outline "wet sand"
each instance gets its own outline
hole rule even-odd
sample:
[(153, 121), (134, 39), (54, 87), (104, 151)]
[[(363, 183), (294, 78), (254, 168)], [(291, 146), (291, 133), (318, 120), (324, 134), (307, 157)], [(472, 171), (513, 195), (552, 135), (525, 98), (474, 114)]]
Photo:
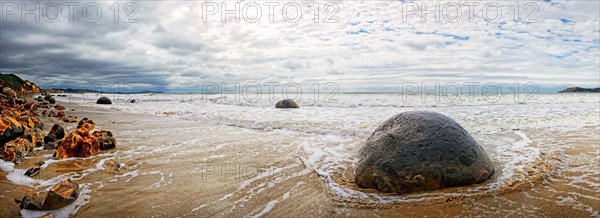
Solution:
[[(542, 129), (522, 129), (533, 142), (533, 146), (544, 148), (544, 159), (536, 165), (535, 174), (523, 169), (524, 180), (489, 193), (441, 199), (391, 203), (368, 203), (340, 196), (328, 187), (329, 181), (308, 165), (297, 141), (304, 133), (282, 130), (257, 130), (232, 126), (212, 125), (182, 119), (164, 114), (150, 115), (126, 113), (106, 107), (89, 107), (66, 103), (59, 103), (67, 107), (66, 114), (89, 118), (97, 122), (96, 130), (106, 129), (112, 131), (118, 142), (118, 149), (102, 152), (90, 158), (71, 158), (52, 163), (35, 177), (39, 179), (50, 179), (65, 173), (73, 172), (67, 175), (83, 186), (81, 199), (86, 199), (77, 208), (73, 217), (154, 217), (190, 216), (213, 217), (231, 216), (300, 217), (326, 217), (337, 216), (362, 217), (371, 216), (390, 217), (395, 216), (444, 217), (448, 216), (519, 217), (527, 216), (566, 217), (597, 217), (600, 210), (600, 169), (598, 156), (599, 140), (592, 136), (600, 134), (600, 127), (592, 125), (577, 131), (557, 131), (550, 133)], [(0, 171), (0, 213), (12, 217), (20, 216), (18, 206), (14, 201), (33, 191), (42, 191), (48, 187), (31, 188), (23, 185), (16, 185), (8, 181), (4, 173)], [(49, 159), (54, 151), (36, 151), (31, 158), (27, 158), (18, 168), (29, 168), (37, 161)], [(351, 169), (334, 176), (337, 183), (353, 188)], [(44, 134), (48, 131), (55, 118), (43, 118), (45, 123)], [(111, 161), (125, 164), (124, 168), (118, 171), (109, 166)], [(64, 124), (70, 132), (77, 124)], [(357, 136), (349, 140), (363, 141), (367, 139)], [(550, 148), (546, 146), (557, 144), (562, 146)], [(370, 190), (359, 190), (365, 192), (374, 192)]]

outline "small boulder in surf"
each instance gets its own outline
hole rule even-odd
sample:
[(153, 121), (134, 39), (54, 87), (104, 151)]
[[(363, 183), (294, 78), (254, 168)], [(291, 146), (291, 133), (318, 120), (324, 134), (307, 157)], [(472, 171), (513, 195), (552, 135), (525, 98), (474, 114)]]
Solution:
[(276, 103), (276, 108), (299, 108), (298, 104), (293, 100), (291, 99), (285, 99)]
[(107, 97), (103, 97), (105, 96), (101, 97), (97, 100), (97, 102), (95, 103), (100, 104), (112, 104), (112, 101)]

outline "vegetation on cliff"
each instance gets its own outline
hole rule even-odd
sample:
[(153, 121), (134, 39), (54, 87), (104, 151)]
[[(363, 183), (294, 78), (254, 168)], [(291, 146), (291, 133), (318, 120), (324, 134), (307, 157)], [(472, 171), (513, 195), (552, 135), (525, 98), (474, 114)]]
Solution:
[(42, 89), (40, 88), (35, 84), (29, 81), (21, 79), (21, 78), (14, 74), (4, 74), (0, 73), (0, 85), (2, 85), (2, 87), (8, 87), (17, 92), (26, 93), (37, 93), (42, 92)]

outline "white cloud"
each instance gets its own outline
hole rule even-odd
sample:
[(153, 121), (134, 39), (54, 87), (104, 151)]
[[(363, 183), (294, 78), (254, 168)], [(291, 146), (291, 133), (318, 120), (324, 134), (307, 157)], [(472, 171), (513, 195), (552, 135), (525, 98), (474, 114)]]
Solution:
[[(204, 82), (258, 82), (274, 81), (282, 82), (323, 80), (337, 82), (342, 90), (369, 87), (388, 87), (408, 80), (418, 82), (435, 80), (452, 81), (536, 82), (542, 84), (564, 84), (599, 85), (599, 14), (597, 1), (553, 1), (535, 3), (540, 9), (533, 18), (540, 20), (534, 23), (515, 22), (509, 13), (497, 22), (487, 22), (478, 14), (472, 23), (466, 16), (467, 10), (462, 7), (463, 15), (457, 23), (435, 22), (433, 17), (427, 17), (428, 22), (422, 22), (418, 14), (403, 21), (402, 3), (397, 1), (331, 1), (339, 6), (339, 11), (332, 17), (340, 21), (336, 23), (322, 23), (329, 12), (322, 9), (326, 2), (301, 1), (304, 17), (296, 23), (285, 22), (280, 10), (274, 16), (276, 22), (268, 22), (267, 7), (262, 7), (263, 15), (259, 23), (251, 23), (242, 19), (238, 24), (230, 15), (224, 24), (219, 15), (210, 16), (208, 22), (202, 22), (202, 2), (161, 2), (151, 1), (139, 2), (138, 23), (114, 23), (111, 16), (104, 16), (100, 23), (93, 24), (80, 21), (71, 24), (64, 20), (55, 24), (45, 23), (25, 25), (12, 20), (12, 25), (21, 25), (23, 29), (15, 29), (3, 24), (1, 53), (3, 65), (0, 70), (24, 74), (36, 82), (48, 74), (66, 73), (71, 75), (52, 78), (57, 81), (77, 78), (82, 81), (91, 78), (127, 80), (160, 86), (168, 89), (193, 88)], [(307, 8), (318, 2), (321, 7), (318, 22), (314, 22), (313, 10)], [(85, 62), (75, 68), (66, 68), (78, 61)], [(506, 8), (514, 2), (499, 1)], [(99, 62), (86, 69), (86, 62)], [(52, 54), (56, 58), (41, 62)], [(107, 9), (110, 4), (105, 2), (101, 5)], [(14, 45), (16, 49), (8, 49), (6, 45)], [(37, 64), (35, 68), (21, 66)], [(480, 1), (480, 6), (490, 2)]]

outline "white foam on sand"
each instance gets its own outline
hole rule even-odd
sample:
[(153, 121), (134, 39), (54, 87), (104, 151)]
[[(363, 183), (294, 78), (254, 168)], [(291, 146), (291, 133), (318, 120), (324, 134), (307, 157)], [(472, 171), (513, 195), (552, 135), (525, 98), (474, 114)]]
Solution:
[(321, 135), (317, 137), (309, 138), (301, 142), (298, 148), (298, 155), (307, 168), (315, 172), (320, 176), (324, 177), (328, 188), (334, 196), (345, 200), (352, 199), (374, 203), (380, 203), (387, 204), (399, 202), (415, 202), (439, 198), (445, 198), (477, 193), (487, 190), (497, 190), (518, 181), (526, 181), (528, 174), (523, 174), (540, 156), (539, 148), (533, 147), (532, 142), (523, 131), (508, 132), (486, 134), (482, 141), (495, 144), (483, 146), (496, 148), (493, 152), (487, 152), (496, 166), (496, 174), (500, 175), (491, 182), (464, 188), (455, 193), (431, 192), (398, 196), (374, 193), (367, 193), (338, 183), (333, 175), (355, 169), (356, 155), (361, 144), (350, 138), (338, 135)]
[(270, 201), (262, 211), (251, 217), (256, 218), (261, 217), (265, 215), (271, 211), (276, 205), (286, 200), (290, 197), (290, 193), (299, 186), (304, 184), (303, 182), (299, 182), (289, 191), (285, 193), (284, 193), (282, 197), (278, 199)]

